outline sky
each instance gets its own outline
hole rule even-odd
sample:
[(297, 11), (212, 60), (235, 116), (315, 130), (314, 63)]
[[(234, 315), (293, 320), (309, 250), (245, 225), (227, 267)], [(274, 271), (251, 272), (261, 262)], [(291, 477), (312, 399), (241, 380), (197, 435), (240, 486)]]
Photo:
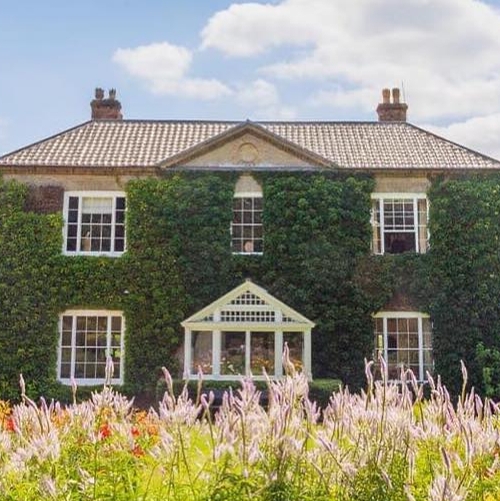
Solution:
[(116, 88), (125, 119), (161, 119), (375, 121), (382, 88), (400, 87), (408, 108), (408, 121), (475, 150), (500, 159), (500, 0), (271, 0), (265, 1), (191, 0), (0, 0), (0, 156), (89, 120), (90, 104), (96, 87)]

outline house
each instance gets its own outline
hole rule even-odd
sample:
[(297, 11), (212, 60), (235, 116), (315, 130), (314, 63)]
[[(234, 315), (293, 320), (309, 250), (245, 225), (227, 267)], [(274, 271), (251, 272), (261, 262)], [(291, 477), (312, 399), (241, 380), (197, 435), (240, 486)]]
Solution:
[[(492, 314), (482, 321), (493, 333), (500, 325), (496, 302), (474, 293), (496, 274), (495, 247), (482, 246), (492, 271), (481, 280), (473, 242), (464, 260), (455, 263), (453, 238), (464, 237), (473, 223), (468, 210), (483, 202), (469, 199), (472, 182), (492, 194), (496, 185), (500, 162), (406, 122), (407, 104), (400, 102), (399, 89), (384, 89), (376, 122), (252, 122), (164, 120), (124, 120), (114, 89), (106, 97), (100, 88), (91, 103), (91, 120), (36, 143), (0, 157), (0, 170), (3, 180), (0, 204), (0, 301), (3, 316), (0, 327), (4, 364), (0, 364), (0, 391), (8, 395), (19, 371), (30, 373), (38, 390), (57, 384), (95, 385), (104, 382), (107, 354), (114, 362), (113, 382), (141, 392), (152, 388), (161, 365), (177, 366), (178, 372), (194, 379), (200, 369), (208, 379), (231, 379), (246, 374), (279, 376), (283, 374), (282, 350), (287, 344), (293, 361), (311, 376), (333, 376), (355, 386), (363, 379), (363, 358), (381, 354), (387, 359), (390, 377), (397, 377), (400, 367), (411, 368), (421, 381), (435, 368), (453, 374), (453, 363), (463, 357), (476, 367), (476, 382), (481, 383), (477, 345), (496, 351), (499, 343), (463, 317), (465, 303), (476, 311), (492, 303)], [(469, 302), (460, 302), (458, 290), (477, 295)], [(446, 262), (439, 261), (439, 248), (450, 251)], [(453, 190), (465, 190), (455, 199), (449, 197)], [(473, 286), (458, 281), (476, 277)], [(455, 220), (445, 223), (453, 208)]]

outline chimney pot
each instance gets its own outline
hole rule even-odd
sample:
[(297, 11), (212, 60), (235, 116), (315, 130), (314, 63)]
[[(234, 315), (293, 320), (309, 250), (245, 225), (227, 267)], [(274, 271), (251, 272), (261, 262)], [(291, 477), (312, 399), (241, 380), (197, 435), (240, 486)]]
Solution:
[(377, 111), (379, 122), (386, 122), (393, 121), (406, 122), (406, 117), (408, 105), (400, 102), (400, 92), (398, 88), (392, 88), (392, 103), (390, 100), (391, 91), (388, 89), (383, 89), (382, 94), (383, 102), (378, 104), (376, 111)]
[(399, 104), (400, 100), (400, 92), (399, 88), (393, 88), (392, 91), (393, 103), (395, 104)]
[(90, 104), (91, 108), (91, 116), (92, 120), (99, 120), (103, 119), (114, 120), (120, 120), (124, 117), (121, 112), (121, 103), (116, 98), (116, 89), (110, 89), (108, 92), (108, 98), (104, 99), (104, 90), (101, 88), (96, 88), (95, 93), (95, 99), (92, 100)]

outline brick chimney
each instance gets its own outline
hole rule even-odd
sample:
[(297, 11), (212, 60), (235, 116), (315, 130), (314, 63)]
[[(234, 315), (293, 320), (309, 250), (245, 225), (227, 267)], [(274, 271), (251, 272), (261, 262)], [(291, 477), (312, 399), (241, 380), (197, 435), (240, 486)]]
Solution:
[(104, 99), (104, 90), (101, 88), (95, 88), (95, 98), (91, 102), (91, 118), (94, 120), (106, 119), (111, 120), (120, 120), (124, 117), (121, 112), (121, 103), (116, 98), (116, 89), (109, 89), (108, 98)]
[(406, 116), (408, 105), (400, 102), (400, 92), (399, 88), (392, 88), (392, 103), (391, 100), (391, 91), (386, 88), (382, 90), (382, 95), (383, 99), (382, 103), (378, 104), (376, 111), (380, 122), (395, 121), (399, 121), (406, 122)]

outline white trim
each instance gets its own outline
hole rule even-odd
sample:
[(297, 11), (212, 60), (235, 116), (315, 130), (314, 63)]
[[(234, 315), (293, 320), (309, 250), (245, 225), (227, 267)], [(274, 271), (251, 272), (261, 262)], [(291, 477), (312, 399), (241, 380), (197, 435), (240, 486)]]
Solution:
[[(264, 331), (275, 330), (279, 327), (286, 331), (302, 332), (306, 329), (310, 328), (310, 323), (280, 323), (276, 322), (272, 323), (268, 322), (264, 323), (240, 322), (205, 322), (202, 321), (198, 322), (189, 322), (189, 329), (200, 331), (203, 330), (212, 330), (216, 329), (227, 330), (238, 330), (243, 327), (248, 327), (252, 330), (257, 331)], [(185, 328), (184, 321), (181, 325)]]
[(371, 316), (374, 318), (388, 318), (386, 317), (395, 318), (430, 318), (430, 315), (426, 313), (413, 311), (394, 311), (384, 310), (376, 313)]
[[(106, 378), (74, 378), (76, 353), (76, 325), (75, 318), (81, 316), (85, 316), (96, 317), (100, 316), (107, 317), (106, 350), (108, 353), (111, 346), (111, 333), (112, 317), (120, 317), (121, 321), (120, 350), (120, 378), (112, 378), (111, 384), (123, 384), (124, 380), (125, 340), (125, 318), (122, 311), (116, 310), (97, 310), (93, 309), (87, 310), (70, 309), (64, 311), (59, 314), (58, 329), (59, 338), (57, 350), (57, 380), (63, 384), (68, 385), (72, 384), (73, 379), (79, 385), (84, 386), (105, 384)], [(62, 323), (64, 315), (72, 318), (71, 360), (71, 376), (68, 378), (61, 377), (62, 334)]]
[[(312, 328), (316, 325), (311, 321), (267, 292), (265, 289), (250, 281), (251, 280), (247, 280), (218, 299), (181, 322), (182, 327), (189, 326), (193, 328), (192, 324), (196, 325), (198, 330), (200, 325), (206, 325), (209, 329), (215, 324), (222, 325), (226, 328), (231, 325), (230, 322), (220, 323), (220, 310), (236, 298), (245, 292), (250, 292), (256, 295), (260, 299), (277, 309), (281, 310), (286, 316), (297, 321), (293, 323), (284, 323), (281, 325), (286, 326), (285, 330), (294, 330), (294, 327), (299, 327), (299, 331), (302, 323)], [(200, 320), (211, 314), (214, 314), (214, 322), (204, 322)], [(271, 324), (267, 324), (267, 327), (280, 325), (276, 322)], [(258, 326), (265, 326), (265, 323), (259, 323)], [(257, 328), (257, 325), (251, 324), (253, 328)]]
[(415, 251), (420, 254), (419, 245), (419, 221), (418, 204), (418, 200), (417, 198), (413, 198), (413, 204), (414, 224), (414, 228), (413, 230), (415, 242)]
[(110, 198), (112, 201), (112, 209), (111, 234), (110, 238), (112, 248), (114, 248), (115, 241), (116, 221), (116, 202), (117, 198), (125, 198), (125, 213), (127, 209), (126, 198), (126, 193), (122, 191), (91, 191), (84, 190), (76, 191), (64, 191), (63, 214), (63, 254), (70, 256), (80, 255), (91, 256), (99, 256), (120, 257), (126, 250), (126, 229), (124, 229), (124, 251), (80, 251), (82, 250), (70, 251), (67, 250), (67, 237), (68, 223), (69, 201), (70, 197), (78, 197), (77, 247), (80, 248), (82, 234), (81, 236), (82, 200), (85, 198)]
[(282, 377), (283, 375), (283, 331), (281, 328), (274, 331), (275, 340), (274, 353), (274, 357), (275, 377)]
[[(418, 374), (415, 374), (419, 381), (424, 381), (426, 377), (424, 363), (424, 352), (429, 350), (429, 347), (424, 347), (423, 319), (429, 319), (430, 315), (426, 313), (411, 311), (380, 311), (372, 315), (372, 318), (377, 319), (382, 319), (382, 325), (383, 333), (377, 332), (377, 335), (382, 334), (383, 342), (383, 356), (389, 366), (389, 361), (388, 357), (389, 353), (388, 340), (388, 319), (417, 319), (417, 324), (418, 348), (407, 348), (406, 351), (414, 352), (418, 349)], [(378, 341), (378, 337), (375, 340), (375, 351), (379, 351)], [(405, 351), (405, 348), (396, 347), (395, 351)]]
[(220, 371), (220, 361), (221, 347), (221, 330), (213, 330), (212, 333), (212, 371), (213, 375), (217, 378), (221, 376)]
[(312, 380), (311, 357), (311, 330), (309, 329), (303, 333), (303, 362), (305, 370), (304, 371), (310, 380)]
[(418, 192), (414, 193), (408, 192), (392, 192), (388, 193), (378, 192), (372, 192), (371, 195), (371, 199), (413, 199), (415, 198), (420, 199), (424, 198), (427, 199), (427, 194), (423, 192)]
[(262, 190), (260, 191), (249, 191), (235, 192), (233, 196), (233, 198), (263, 198), (263, 194)]
[(192, 340), (192, 330), (188, 328), (185, 329), (184, 354), (184, 378), (189, 377), (191, 370)]
[[(244, 374), (249, 375), (251, 374), (251, 354), (252, 348), (251, 337), (251, 333), (248, 329), (245, 332), (245, 369)], [(256, 374), (259, 375), (261, 374)]]

